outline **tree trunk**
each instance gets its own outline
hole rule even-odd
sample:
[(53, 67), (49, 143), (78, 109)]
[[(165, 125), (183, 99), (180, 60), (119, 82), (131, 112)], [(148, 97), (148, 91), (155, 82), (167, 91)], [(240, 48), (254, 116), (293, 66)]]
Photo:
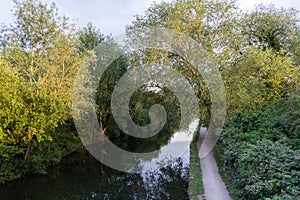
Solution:
[(30, 130), (28, 134), (28, 139), (29, 141), (27, 145), (26, 152), (24, 158), (26, 160), (30, 157), (31, 145), (31, 141), (33, 137), (32, 133), (31, 132)]
[(30, 148), (31, 148), (30, 144), (31, 140), (30, 140), (27, 145), (26, 151), (24, 159), (27, 160), (29, 158), (30, 154)]

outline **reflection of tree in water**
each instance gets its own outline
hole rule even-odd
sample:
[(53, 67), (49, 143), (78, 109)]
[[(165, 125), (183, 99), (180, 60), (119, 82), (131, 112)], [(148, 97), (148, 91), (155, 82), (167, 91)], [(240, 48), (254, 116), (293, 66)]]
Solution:
[(188, 186), (188, 165), (180, 160), (178, 158), (178, 162), (174, 163), (172, 166), (168, 166), (164, 168), (157, 172), (153, 172), (145, 174), (142, 174), (146, 190), (147, 199), (187, 199), (187, 195), (186, 190)]
[(98, 192), (92, 192), (82, 199), (88, 200), (91, 199), (188, 199), (187, 191), (188, 185), (188, 163), (184, 163), (181, 159), (177, 159), (179, 160), (171, 166), (168, 166), (156, 172), (150, 172), (142, 174), (126, 173), (118, 173), (118, 176), (111, 174), (104, 175), (104, 180), (105, 178), (108, 184), (103, 191), (101, 188)]
[(62, 160), (60, 164), (49, 169), (47, 175), (43, 176), (37, 176), (20, 179), (0, 187), (0, 199), (19, 199), (42, 200), (89, 200), (93, 199), (126, 200), (136, 199), (140, 200), (149, 199), (188, 199), (187, 191), (188, 185), (188, 156), (185, 157), (172, 164), (172, 166), (168, 166), (156, 172), (141, 174), (127, 173), (118, 171), (105, 166), (87, 153), (77, 153), (69, 156)]

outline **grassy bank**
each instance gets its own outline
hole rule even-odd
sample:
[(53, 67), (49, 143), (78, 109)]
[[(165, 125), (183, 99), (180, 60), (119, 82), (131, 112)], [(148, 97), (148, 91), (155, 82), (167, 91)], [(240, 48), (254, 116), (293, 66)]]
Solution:
[(190, 146), (190, 162), (189, 181), (189, 185), (188, 192), (192, 200), (197, 200), (197, 196), (200, 195), (204, 194), (204, 189), (202, 179), (201, 169), (200, 164), (200, 160), (198, 154), (197, 143), (199, 135), (200, 123), (196, 131), (196, 135)]

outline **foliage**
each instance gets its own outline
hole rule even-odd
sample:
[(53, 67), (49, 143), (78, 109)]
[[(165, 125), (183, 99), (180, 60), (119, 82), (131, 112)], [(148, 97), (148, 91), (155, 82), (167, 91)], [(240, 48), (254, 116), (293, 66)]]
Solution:
[(101, 32), (101, 31), (94, 26), (93, 25), (92, 23), (88, 23), (87, 26), (82, 29), (79, 33), (79, 39), (80, 43), (77, 48), (80, 52), (84, 52), (88, 50), (92, 50), (96, 48), (99, 44), (105, 40), (106, 38)]
[[(131, 34), (131, 31), (137, 29), (142, 31), (152, 27), (163, 27), (189, 36), (197, 42), (208, 54), (210, 58), (214, 59), (219, 67), (223, 67), (229, 65), (230, 61), (238, 55), (241, 35), (235, 33), (235, 28), (238, 20), (238, 16), (236, 6), (233, 1), (223, 1), (221, 2), (213, 0), (206, 1), (190, 0), (179, 0), (168, 3), (164, 2), (160, 4), (154, 4), (145, 12), (144, 16), (137, 16), (130, 26), (127, 27), (127, 33)], [(173, 52), (167, 52), (157, 49), (145, 49), (136, 58), (136, 64), (144, 63), (157, 62), (166, 66), (170, 66), (180, 72), (189, 81), (195, 92), (198, 98), (202, 116), (201, 120), (208, 123), (210, 116), (210, 108), (211, 104), (208, 89), (200, 73), (186, 60)], [(180, 41), (172, 41), (175, 43), (180, 43)]]
[(44, 141), (52, 141), (54, 132), (59, 123), (60, 109), (61, 105), (56, 96), (40, 88), (33, 88), (26, 84), (26, 83), (23, 79), (19, 77), (17, 72), (6, 64), (1, 59), (0, 74), (1, 74), (0, 79), (1, 83), (0, 92), (0, 103), (1, 107), (0, 114), (0, 124), (1, 165), (0, 172), (2, 177), (7, 175), (3, 170), (9, 170), (13, 167), (5, 168), (6, 162), (10, 162), (12, 159), (20, 157), (27, 160), (33, 152), (33, 147), (36, 143), (40, 143)]
[[(295, 67), (299, 58), (299, 28), (297, 11), (293, 9), (277, 9), (272, 5), (268, 6), (260, 5), (254, 11), (248, 12), (243, 12), (239, 10), (235, 1), (220, 1), (210, 0), (206, 1), (188, 0), (178, 0), (169, 3), (165, 2), (158, 4), (154, 4), (147, 10), (143, 16), (137, 16), (130, 26), (126, 27), (129, 34), (134, 28), (143, 30), (147, 27), (161, 27), (170, 29), (184, 34), (194, 39), (204, 50), (208, 52), (209, 57), (215, 61), (221, 71), (226, 88), (229, 114), (235, 111), (241, 112), (254, 110), (262, 108), (271, 101), (276, 101), (295, 89), (295, 84), (299, 76), (299, 67)], [(198, 96), (201, 113), (204, 113), (205, 117), (204, 121), (210, 120), (210, 97), (206, 86), (200, 74), (187, 61), (171, 52), (166, 52), (158, 50), (146, 50), (141, 53), (137, 63), (158, 60), (167, 66), (170, 65), (184, 75), (190, 82)]]
[(162, 146), (167, 144), (172, 135), (178, 130), (180, 122), (181, 116), (180, 105), (177, 98), (171, 91), (166, 88), (162, 89), (161, 93), (151, 91), (146, 85), (141, 90), (134, 93), (131, 99), (130, 104), (130, 113), (133, 120), (137, 125), (144, 126), (150, 124), (149, 110), (154, 104), (158, 104), (163, 106), (166, 111), (167, 115), (167, 120), (164, 126), (161, 131), (154, 136), (149, 138), (143, 139), (130, 137), (128, 138), (129, 146), (134, 147), (135, 151), (140, 152), (146, 152), (153, 151), (158, 149)]
[(288, 131), (288, 135), (293, 141), (290, 145), (295, 149), (300, 149), (300, 93), (299, 88), (298, 90), (290, 94), (290, 95), (287, 100), (280, 105), (279, 112), (284, 120), (284, 121), (288, 126), (289, 127)]
[(116, 138), (120, 133), (121, 132), (117, 130), (116, 124), (112, 124), (113, 122), (113, 118), (111, 110), (109, 109), (111, 104), (111, 96), (114, 89), (118, 81), (124, 74), (128, 69), (127, 65), (128, 61), (126, 57), (125, 56), (121, 56), (121, 57), (114, 61), (103, 74), (99, 83), (99, 87), (97, 89), (97, 95), (96, 99), (97, 109), (97, 114), (99, 122), (101, 127), (104, 132), (110, 125), (110, 129), (112, 133), (113, 131)]
[(235, 117), (228, 121), (227, 126), (222, 134), (221, 139), (224, 149), (224, 157), (228, 162), (227, 172), (230, 176), (232, 182), (237, 191), (236, 198), (249, 199), (264, 199), (271, 198), (291, 199), (295, 198), (299, 195), (300, 165), (299, 150), (292, 149), (288, 141), (293, 139), (288, 138), (288, 128), (281, 117), (270, 112), (264, 111), (259, 111), (246, 114), (237, 114)]
[(273, 5), (267, 5), (259, 4), (255, 9), (255, 10), (245, 13), (242, 18), (241, 25), (242, 33), (246, 38), (247, 43), (254, 46), (272, 49), (276, 52), (280, 52), (282, 50), (291, 54), (293, 61), (299, 64), (299, 59), (300, 53), (299, 48), (300, 40), (299, 33), (300, 35), (299, 19), (297, 15), (298, 11), (293, 8), (286, 9), (282, 8), (277, 8)]
[(236, 181), (245, 191), (245, 199), (255, 199), (278, 196), (282, 195), (283, 196), (289, 195), (294, 198), (299, 196), (300, 175), (299, 166), (300, 163), (299, 152), (294, 151), (288, 146), (283, 143), (277, 142), (272, 142), (268, 140), (258, 141), (257, 145), (250, 145), (243, 150), (237, 161), (238, 165), (239, 177)]
[(17, 69), (21, 76), (31, 84), (33, 88), (38, 87), (46, 88), (50, 91), (55, 92), (57, 96), (60, 96), (60, 101), (66, 105), (65, 114), (64, 118), (60, 118), (62, 123), (69, 116), (68, 109), (71, 104), (71, 97), (73, 81), (81, 64), (85, 58), (85, 55), (78, 52), (77, 48), (79, 41), (73, 24), (70, 23), (67, 17), (63, 16), (59, 16), (55, 4), (48, 5), (38, 0), (31, 0), (21, 1), (15, 0), (14, 15), (15, 19), (15, 23), (9, 26), (2, 27), (1, 33), (1, 42), (3, 50), (1, 56), (13, 67)]
[[(70, 118), (70, 110), (73, 80), (77, 73), (77, 69), (79, 68), (85, 57), (85, 53), (79, 53), (77, 49), (78, 41), (74, 27), (65, 16), (59, 17), (55, 4), (48, 5), (38, 0), (32, 0), (20, 1), (16, 0), (14, 9), (15, 23), (11, 25), (1, 27), (1, 43), (0, 78), (1, 82), (0, 91), (0, 103), (1, 107), (0, 114), (0, 175), (1, 179), (8, 179), (18, 177), (28, 173), (45, 172), (45, 168), (50, 164), (56, 162), (69, 151), (74, 151), (79, 141), (69, 136), (72, 127), (67, 128), (69, 133), (57, 133), (62, 125), (70, 126), (67, 123)], [(56, 140), (61, 137), (64, 143), (69, 142), (63, 146)], [(64, 149), (64, 146), (74, 147), (74, 149)]]
[[(238, 197), (246, 199), (261, 199), (266, 198), (287, 199), (299, 196), (299, 146), (300, 142), (299, 113), (299, 93), (293, 93), (299, 85), (299, 51), (300, 35), (297, 12), (293, 9), (277, 9), (273, 6), (259, 5), (253, 12), (243, 13), (238, 10), (235, 0), (177, 0), (167, 3), (153, 4), (146, 12), (144, 16), (138, 16), (127, 28), (128, 33), (135, 28), (142, 29), (149, 27), (163, 27), (188, 35), (207, 51), (210, 58), (214, 60), (222, 73), (227, 92), (228, 111), (231, 117), (222, 136), (225, 151), (224, 156), (229, 162), (228, 171), (236, 188), (240, 191)], [(108, 38), (90, 23), (78, 32), (75, 27), (66, 16), (60, 16), (55, 4), (48, 5), (39, 0), (14, 0), (15, 5), (14, 10), (15, 22), (8, 26), (1, 26), (0, 45), (1, 52), (0, 69), (0, 178), (12, 178), (21, 176), (27, 173), (44, 173), (47, 166), (57, 162), (68, 153), (80, 148), (78, 139), (73, 132), (70, 112), (73, 82), (78, 70), (89, 55), (94, 58), (97, 52), (93, 51), (96, 46)], [(153, 86), (145, 85), (135, 92), (130, 101), (130, 113), (134, 121), (142, 126), (150, 123), (149, 108), (155, 104), (162, 104), (168, 112), (168, 122), (157, 136), (144, 140), (126, 136), (115, 124), (110, 108), (112, 92), (118, 80), (129, 70), (139, 65), (156, 61), (177, 70), (186, 77), (198, 96), (201, 113), (205, 116), (202, 120), (207, 122), (210, 118), (210, 108), (211, 104), (208, 90), (200, 74), (182, 57), (162, 50), (152, 49), (145, 49), (133, 55), (125, 55), (114, 61), (104, 73), (97, 91), (97, 114), (100, 126), (113, 142), (125, 149), (140, 152), (156, 149), (167, 142), (170, 134), (177, 130), (180, 117), (180, 105), (174, 94), (166, 88), (158, 84)], [(258, 111), (267, 105), (282, 102), (282, 110), (279, 114), (274, 112)], [(154, 92), (151, 87), (156, 89), (161, 92)]]
[(247, 52), (243, 55), (232, 65), (222, 70), (223, 79), (226, 87), (227, 103), (229, 113), (236, 111), (238, 112), (253, 111), (261, 108), (273, 101), (273, 102), (285, 97), (291, 92), (295, 90), (298, 82), (300, 72), (298, 67), (294, 67), (287, 56), (280, 53), (276, 53), (270, 49), (264, 50), (261, 48), (250, 47)]
[[(163, 106), (167, 113), (167, 122), (159, 133), (152, 137), (146, 139), (133, 137), (123, 133), (115, 122), (110, 107), (112, 93), (117, 83), (124, 73), (131, 69), (128, 65), (128, 59), (124, 56), (122, 56), (113, 62), (103, 74), (98, 86), (96, 103), (97, 105), (97, 114), (100, 126), (107, 136), (117, 145), (127, 150), (139, 152), (146, 152), (155, 150), (167, 143), (171, 135), (177, 131), (180, 121), (180, 110), (179, 103), (176, 97), (168, 88), (153, 84), (144, 85), (132, 94), (129, 104), (129, 113), (132, 119), (137, 125), (142, 126), (150, 124), (149, 111), (154, 104), (158, 104)], [(122, 92), (126, 93), (127, 88), (123, 87)]]
[(138, 16), (127, 29), (129, 32), (131, 28), (156, 27), (161, 27), (166, 28), (188, 35), (196, 41), (217, 60), (222, 62), (217, 63), (224, 67), (224, 63), (235, 54), (233, 53), (238, 47), (241, 35), (237, 34), (234, 27), (236, 26), (239, 18), (237, 7), (234, 1), (228, 0), (221, 1), (213, 0), (204, 1), (194, 0), (178, 0), (168, 3), (164, 2), (160, 4), (154, 4), (147, 10), (144, 16)]

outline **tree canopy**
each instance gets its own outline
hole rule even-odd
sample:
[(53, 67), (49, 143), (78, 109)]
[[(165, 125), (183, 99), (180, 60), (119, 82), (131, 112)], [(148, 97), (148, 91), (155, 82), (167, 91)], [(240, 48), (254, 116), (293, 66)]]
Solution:
[[(223, 79), (226, 91), (228, 120), (221, 142), (225, 147), (224, 156), (234, 164), (230, 164), (230, 176), (237, 179), (234, 186), (242, 191), (237, 195), (241, 198), (270, 198), (274, 199), (297, 196), (298, 182), (292, 175), (299, 172), (297, 152), (299, 147), (299, 119), (300, 31), (298, 10), (277, 8), (273, 5), (258, 5), (253, 11), (241, 11), (234, 0), (175, 0), (171, 2), (154, 3), (143, 15), (137, 16), (127, 27), (126, 32), (130, 35), (136, 30), (148, 30), (154, 27), (166, 28), (190, 37), (207, 53), (207, 58), (213, 60)], [(92, 68), (99, 64), (95, 59), (102, 52), (96, 52), (99, 44), (114, 44), (114, 38), (103, 34), (99, 28), (90, 23), (82, 28), (78, 27), (66, 16), (60, 15), (55, 4), (48, 4), (39, 0), (14, 0), (13, 12), (15, 20), (11, 25), (1, 25), (0, 32), (0, 180), (19, 177), (27, 173), (45, 172), (46, 166), (54, 163), (67, 154), (80, 148), (79, 140), (73, 124), (71, 108), (74, 81), (80, 68), (88, 62)], [(207, 84), (201, 74), (192, 64), (179, 54), (161, 49), (145, 48), (132, 53), (125, 52), (108, 66), (95, 91), (83, 91), (82, 95), (96, 94), (96, 102), (88, 102), (94, 104), (99, 124), (107, 136), (117, 145), (130, 151), (144, 152), (158, 148), (167, 143), (172, 132), (177, 131), (181, 115), (180, 104), (175, 94), (163, 84), (154, 81), (143, 85), (134, 92), (129, 103), (129, 111), (133, 121), (140, 126), (145, 126), (151, 123), (150, 108), (157, 103), (163, 105), (168, 113), (167, 122), (159, 134), (146, 140), (126, 135), (118, 126), (114, 119), (111, 108), (112, 94), (117, 83), (126, 72), (154, 62), (159, 68), (176, 70), (186, 78), (197, 96), (201, 114), (200, 119), (207, 125), (212, 115), (211, 110), (212, 103)], [(265, 111), (270, 107), (281, 111), (277, 113)], [(284, 194), (279, 187), (289, 187)], [(181, 42), (173, 40), (174, 47)], [(286, 179), (280, 180), (282, 173)], [(275, 154), (284, 154), (280, 158)], [(124, 93), (128, 92), (124, 85)], [(129, 79), (137, 80), (136, 76)], [(254, 169), (248, 171), (249, 166)], [(249, 196), (245, 191), (254, 196)], [(175, 78), (170, 75), (169, 79)]]

